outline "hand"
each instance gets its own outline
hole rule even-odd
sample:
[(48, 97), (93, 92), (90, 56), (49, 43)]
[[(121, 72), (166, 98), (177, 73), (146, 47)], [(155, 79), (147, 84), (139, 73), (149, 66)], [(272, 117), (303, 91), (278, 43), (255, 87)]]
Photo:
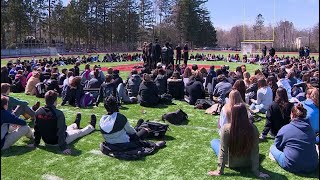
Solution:
[(258, 177), (261, 178), (265, 179), (271, 177), (267, 174), (263, 174), (265, 173), (260, 172)]
[(72, 154), (71, 153), (71, 149), (65, 149), (63, 152), (63, 154), (68, 155)]
[(254, 99), (250, 99), (250, 102), (254, 103), (256, 101)]
[(209, 171), (208, 174), (210, 176), (219, 176), (222, 174), (217, 170), (213, 171)]

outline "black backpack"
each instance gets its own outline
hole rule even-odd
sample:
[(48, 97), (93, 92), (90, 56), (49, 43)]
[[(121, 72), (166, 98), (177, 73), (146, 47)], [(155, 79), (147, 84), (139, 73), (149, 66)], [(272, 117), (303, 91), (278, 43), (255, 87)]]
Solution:
[(162, 116), (162, 120), (165, 121), (165, 120), (171, 123), (171, 124), (180, 125), (184, 122), (188, 120), (188, 115), (180, 109), (178, 110), (177, 111), (165, 114)]
[(165, 134), (167, 131), (169, 127), (169, 125), (161, 123), (155, 122), (145, 121), (145, 123), (143, 119), (140, 119), (137, 124), (135, 128), (136, 131), (138, 131), (144, 128), (147, 128), (151, 130), (146, 138), (164, 138)]
[(42, 82), (40, 82), (35, 85), (36, 89), (36, 97), (40, 98), (44, 98), (44, 96), (46, 92), (46, 87), (44, 83)]
[(206, 109), (210, 108), (213, 104), (212, 101), (204, 99), (197, 99), (196, 103), (195, 104), (195, 108), (200, 109)]
[(24, 91), (24, 89), (22, 85), (21, 81), (18, 77), (18, 79), (14, 79), (11, 86), (11, 91), (14, 93), (20, 93)]
[(172, 99), (173, 99), (171, 94), (170, 94), (164, 93), (166, 94), (163, 94), (160, 96), (161, 100), (162, 103), (170, 105), (171, 103), (172, 105)]

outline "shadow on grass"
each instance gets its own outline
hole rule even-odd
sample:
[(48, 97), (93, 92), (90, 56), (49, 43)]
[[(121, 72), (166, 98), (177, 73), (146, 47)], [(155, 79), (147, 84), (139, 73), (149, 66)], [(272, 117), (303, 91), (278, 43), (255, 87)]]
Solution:
[(6, 157), (17, 156), (25, 154), (32, 151), (33, 149), (34, 148), (30, 148), (26, 146), (11, 146), (11, 147), (5, 150), (1, 150), (1, 157)]
[(300, 177), (307, 178), (318, 178), (319, 180), (319, 165), (316, 170), (311, 173), (305, 174), (307, 173), (296, 173), (295, 175)]
[[(249, 168), (229, 168), (235, 171), (240, 173), (240, 175), (237, 173), (225, 173), (224, 176), (233, 177), (238, 177), (240, 176), (248, 178), (256, 179), (260, 179), (260, 178), (255, 176)], [(270, 179), (285, 180), (289, 179), (285, 176), (281, 174), (267, 170), (268, 169), (264, 169), (260, 164), (259, 169), (259, 171), (269, 175), (270, 177)], [(265, 155), (261, 154), (259, 154), (259, 161), (260, 163), (266, 158)]]
[[(53, 145), (40, 146), (39, 144), (38, 148), (52, 153), (57, 154), (62, 154), (62, 152), (58, 146), (51, 146)], [(67, 145), (67, 147), (71, 149), (72, 153), (71, 152), (71, 156), (78, 156), (82, 154), (82, 151), (77, 149), (75, 149), (74, 144), (74, 143), (78, 142), (81, 138), (80, 138), (76, 140), (71, 143), (72, 144)]]

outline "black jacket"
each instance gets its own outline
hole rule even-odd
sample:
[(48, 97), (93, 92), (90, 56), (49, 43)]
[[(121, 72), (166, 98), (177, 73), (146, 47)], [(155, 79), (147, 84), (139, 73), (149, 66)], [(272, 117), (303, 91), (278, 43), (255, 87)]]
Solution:
[(36, 112), (36, 118), (34, 128), (35, 143), (34, 141), (35, 146), (37, 146), (40, 144), (40, 140), (43, 139), (45, 143), (54, 145), (58, 143), (61, 150), (65, 150), (67, 148), (66, 139), (67, 134), (66, 131), (67, 127), (66, 126), (65, 117), (63, 112), (57, 109), (53, 106), (44, 106), (46, 107), (39, 108)]
[(147, 82), (143, 81), (140, 85), (139, 90), (139, 101), (142, 106), (153, 106), (157, 105), (159, 101), (158, 90), (154, 82), (150, 81), (151, 82)]
[(100, 104), (99, 103), (104, 101), (104, 97), (105, 98), (112, 95), (112, 96), (117, 97), (117, 93), (115, 89), (114, 83), (103, 83), (100, 87), (99, 94), (97, 98), (96, 105)]
[(158, 74), (154, 81), (158, 89), (158, 94), (161, 95), (165, 93), (166, 93), (167, 89), (167, 77), (164, 75), (162, 75)]
[(263, 135), (267, 135), (269, 131), (270, 131), (272, 135), (276, 136), (278, 132), (282, 127), (290, 122), (290, 115), (293, 105), (292, 103), (288, 103), (283, 113), (281, 112), (280, 107), (277, 102), (273, 102), (267, 111), (265, 127), (262, 133)]
[(184, 83), (182, 79), (168, 79), (167, 82), (167, 93), (173, 96), (172, 97), (172, 98), (177, 99), (183, 99), (184, 97)]
[(115, 87), (116, 88), (117, 88), (119, 84), (123, 83), (123, 79), (117, 74), (113, 74), (113, 81), (114, 79), (113, 83)]
[(249, 93), (249, 99), (256, 99), (257, 97), (257, 93), (258, 87), (257, 83), (254, 83), (250, 85), (249, 86), (246, 90), (246, 94)]
[(187, 94), (188, 92), (189, 98), (189, 103), (190, 105), (194, 105), (196, 103), (197, 99), (204, 99), (205, 97), (205, 93), (203, 85), (203, 83), (199, 81), (191, 81), (187, 84), (186, 89)]
[(54, 90), (60, 94), (62, 90), (59, 86), (59, 84), (58, 80), (54, 79), (50, 79), (46, 82), (47, 88), (46, 87), (47, 91), (52, 90)]

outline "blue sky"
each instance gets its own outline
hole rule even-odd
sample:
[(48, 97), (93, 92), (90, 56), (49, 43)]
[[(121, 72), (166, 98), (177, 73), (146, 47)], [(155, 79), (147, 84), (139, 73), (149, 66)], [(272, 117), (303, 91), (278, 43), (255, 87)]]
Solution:
[[(210, 13), (211, 19), (215, 27), (217, 27), (225, 29), (229, 29), (233, 26), (238, 24), (242, 25), (245, 20), (249, 24), (254, 23), (255, 17), (260, 13), (262, 14), (265, 20), (266, 25), (273, 22), (274, 15), (273, 4), (274, 0), (208, 0), (206, 6)], [(304, 29), (312, 27), (319, 22), (319, 0), (275, 0), (276, 6), (275, 12), (276, 14), (275, 18), (276, 22), (283, 20), (287, 20), (293, 22), (296, 28), (300, 29)], [(62, 0), (65, 5), (71, 0)]]

